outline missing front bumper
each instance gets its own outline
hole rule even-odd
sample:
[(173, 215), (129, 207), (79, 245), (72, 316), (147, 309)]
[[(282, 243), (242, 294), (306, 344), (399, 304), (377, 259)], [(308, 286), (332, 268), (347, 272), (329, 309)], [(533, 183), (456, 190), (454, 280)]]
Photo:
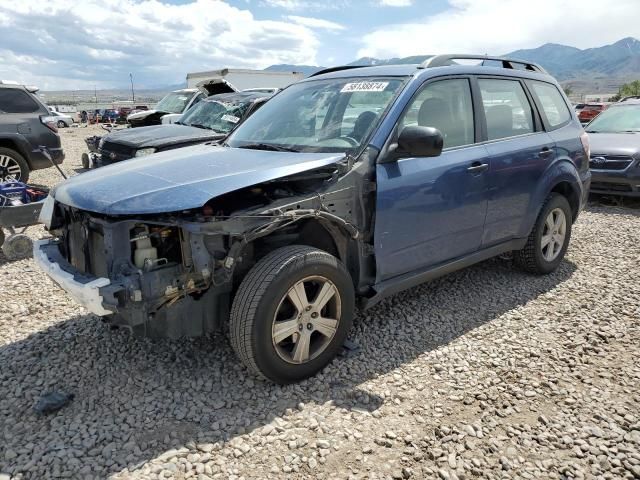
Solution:
[(53, 239), (38, 240), (34, 244), (33, 256), (36, 264), (77, 302), (96, 315), (110, 315), (114, 312), (103, 307), (103, 298), (100, 292), (101, 288), (109, 286), (111, 282), (108, 278), (98, 277), (79, 273), (64, 259), (60, 253), (57, 242)]

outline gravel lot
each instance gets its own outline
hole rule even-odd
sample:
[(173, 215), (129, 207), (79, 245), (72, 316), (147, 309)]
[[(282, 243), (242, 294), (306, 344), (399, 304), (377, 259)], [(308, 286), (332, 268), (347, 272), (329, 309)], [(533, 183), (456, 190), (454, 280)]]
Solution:
[[(436, 478), (445, 479), (500, 478), (640, 478), (640, 281), (640, 210), (592, 204), (577, 222), (567, 259), (553, 276), (535, 277), (513, 270), (508, 259), (495, 259), (403, 293), (358, 316), (350, 337), (361, 349), (334, 362), (323, 374), (295, 386), (279, 387), (248, 377), (223, 338), (171, 341), (147, 341), (110, 328), (76, 304), (36, 269), (31, 259), (11, 262), (0, 256), (0, 479), (88, 478), (197, 478)], [(71, 173), (80, 168), (80, 153), (86, 149), (82, 141), (94, 128), (62, 130), (61, 134), (67, 154), (65, 169)], [(61, 390), (75, 394), (75, 399), (58, 413), (39, 417), (32, 408), (43, 392)], [(54, 169), (34, 173), (33, 181), (52, 185), (60, 179)], [(33, 226), (28, 233), (37, 238), (44, 230)]]

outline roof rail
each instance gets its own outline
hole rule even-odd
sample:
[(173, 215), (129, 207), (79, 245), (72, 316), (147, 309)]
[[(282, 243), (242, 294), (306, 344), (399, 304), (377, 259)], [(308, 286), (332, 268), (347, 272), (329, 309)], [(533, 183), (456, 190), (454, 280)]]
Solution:
[(312, 74), (308, 77), (312, 77), (317, 76), (323, 74), (346, 70), (358, 68), (363, 68), (369, 66), (367, 65), (344, 65), (342, 66), (338, 66), (326, 68)]
[(524, 65), (526, 71), (527, 70), (542, 73), (548, 73), (541, 66), (535, 63), (527, 61), (503, 57), (480, 55), (458, 54), (445, 54), (441, 55), (437, 55), (429, 58), (422, 63), (419, 68), (427, 68), (454, 65), (453, 59), (461, 59), (482, 60), (481, 65), (484, 65), (484, 61), (492, 61), (501, 62), (503, 68), (510, 69), (514, 69), (514, 64)]

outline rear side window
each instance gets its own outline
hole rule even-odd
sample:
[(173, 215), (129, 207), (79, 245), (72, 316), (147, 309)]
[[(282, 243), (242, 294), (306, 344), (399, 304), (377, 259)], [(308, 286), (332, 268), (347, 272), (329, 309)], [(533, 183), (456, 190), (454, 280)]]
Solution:
[(547, 83), (536, 81), (530, 81), (534, 91), (542, 107), (543, 113), (549, 125), (553, 128), (557, 127), (567, 122), (571, 119), (571, 114), (558, 89), (553, 85)]
[(2, 88), (0, 91), (0, 113), (30, 113), (37, 112), (40, 108), (38, 104), (23, 90), (7, 88)]
[(532, 109), (522, 86), (519, 81), (498, 79), (479, 79), (479, 83), (487, 125), (488, 140), (493, 140), (526, 134), (534, 132), (534, 126)]

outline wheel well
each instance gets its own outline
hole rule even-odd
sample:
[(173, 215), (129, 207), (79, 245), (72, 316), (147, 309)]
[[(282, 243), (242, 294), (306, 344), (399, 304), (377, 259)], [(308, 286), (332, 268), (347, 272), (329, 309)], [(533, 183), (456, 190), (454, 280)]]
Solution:
[(563, 195), (568, 201), (572, 211), (573, 220), (575, 221), (579, 212), (579, 208), (580, 200), (579, 195), (575, 188), (568, 182), (560, 182), (550, 191)]
[[(234, 286), (238, 284), (255, 263), (275, 249), (286, 245), (304, 245), (317, 248), (326, 252), (341, 260), (351, 272), (346, 252), (347, 239), (337, 228), (333, 233), (320, 221), (312, 219), (297, 223), (294, 228), (275, 232), (269, 235), (257, 239), (245, 246), (241, 257), (241, 261), (236, 267), (234, 273)], [(335, 239), (337, 234), (339, 238)]]

